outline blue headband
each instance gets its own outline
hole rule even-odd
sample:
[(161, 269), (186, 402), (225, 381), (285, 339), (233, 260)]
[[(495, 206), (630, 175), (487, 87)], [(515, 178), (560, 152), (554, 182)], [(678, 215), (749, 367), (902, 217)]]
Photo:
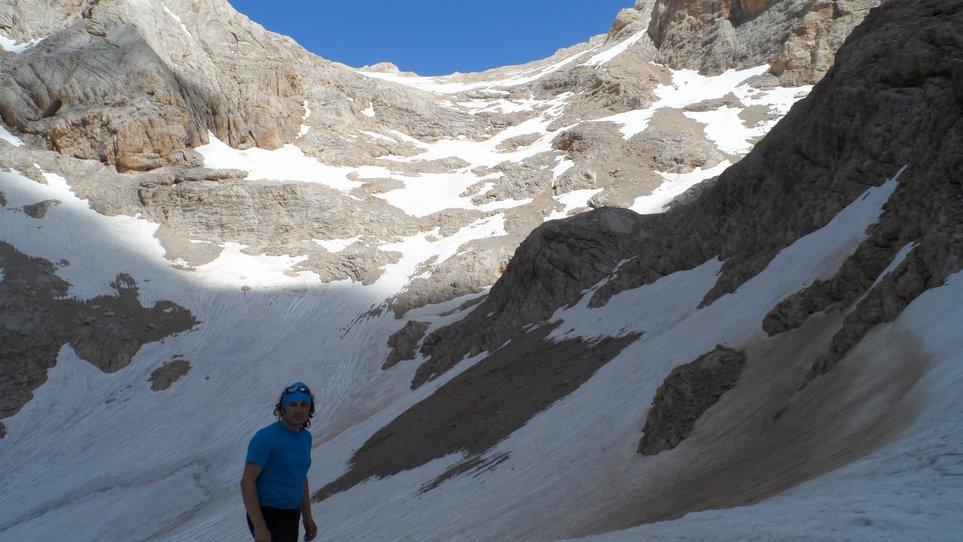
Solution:
[(299, 401), (308, 404), (312, 404), (313, 400), (308, 388), (303, 382), (295, 382), (282, 393), (281, 404), (282, 408), (286, 408), (291, 402)]

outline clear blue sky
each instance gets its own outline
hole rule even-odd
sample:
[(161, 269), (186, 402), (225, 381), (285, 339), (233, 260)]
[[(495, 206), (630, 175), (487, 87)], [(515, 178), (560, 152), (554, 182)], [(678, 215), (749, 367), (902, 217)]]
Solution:
[(364, 2), (353, 0), (230, 0), (234, 7), (269, 30), (290, 36), (307, 49), (325, 58), (357, 67), (381, 61), (391, 61), (403, 69), (426, 75), (448, 74), (455, 71), (468, 72), (544, 58), (559, 48), (575, 44), (593, 35), (606, 32), (620, 9), (632, 5), (632, 0), (382, 0)]

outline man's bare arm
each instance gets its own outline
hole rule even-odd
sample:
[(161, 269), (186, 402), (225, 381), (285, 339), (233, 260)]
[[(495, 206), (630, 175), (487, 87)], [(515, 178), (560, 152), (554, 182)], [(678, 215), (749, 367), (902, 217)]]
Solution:
[(256, 533), (259, 530), (266, 531), (267, 527), (260, 509), (259, 500), (256, 487), (256, 480), (262, 471), (262, 467), (254, 463), (246, 462), (240, 484), (243, 502), (248, 516), (249, 516)]
[(302, 492), (300, 507), (302, 518), (306, 531), (305, 540), (309, 541), (314, 539), (317, 533), (317, 526), (313, 519), (310, 504), (310, 493), (307, 478), (305, 480)]

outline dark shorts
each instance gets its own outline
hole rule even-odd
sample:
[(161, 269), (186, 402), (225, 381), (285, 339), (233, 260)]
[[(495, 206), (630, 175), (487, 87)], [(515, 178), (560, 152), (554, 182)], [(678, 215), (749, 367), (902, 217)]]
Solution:
[[(300, 509), (286, 509), (264, 506), (260, 506), (261, 511), (267, 527), (271, 534), (271, 538), (272, 542), (297, 542), (299, 534)], [(247, 516), (247, 523), (253, 537), (253, 525), (249, 516)]]

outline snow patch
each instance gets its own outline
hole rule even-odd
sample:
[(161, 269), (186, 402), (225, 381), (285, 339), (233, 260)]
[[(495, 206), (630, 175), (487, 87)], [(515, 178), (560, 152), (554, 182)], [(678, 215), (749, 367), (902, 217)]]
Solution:
[(392, 82), (437, 94), (450, 94), (473, 90), (491, 90), (525, 84), (550, 74), (573, 62), (582, 56), (599, 47), (595, 46), (584, 52), (573, 54), (541, 68), (527, 68), (508, 73), (508, 76), (502, 79), (471, 82), (459, 82), (454, 80), (464, 75), (456, 74), (433, 77), (414, 76), (383, 72), (373, 72), (361, 70), (355, 70), (360, 75)]
[(558, 219), (567, 217), (572, 210), (588, 207), (588, 200), (604, 190), (601, 188), (596, 189), (583, 189), (575, 190), (553, 197), (554, 200), (564, 205), (564, 209), (560, 211), (554, 211), (543, 220), (546, 221)]
[(193, 37), (178, 15), (171, 11), (166, 5), (162, 4), (163, 10), (178, 23), (183, 32), (189, 39), (193, 40)]
[[(506, 161), (518, 162), (541, 153), (554, 151), (550, 144), (556, 133), (549, 132), (547, 128), (562, 112), (571, 93), (565, 93), (545, 102), (550, 107), (540, 115), (504, 130), (484, 141), (474, 141), (463, 139), (444, 139), (431, 143), (425, 143), (415, 140), (425, 151), (409, 157), (393, 157), (389, 159), (399, 162), (429, 161), (455, 157), (467, 161), (469, 166), (445, 173), (427, 173), (412, 177), (400, 176), (395, 178), (403, 183), (404, 187), (375, 195), (412, 216), (421, 217), (446, 209), (455, 208), (490, 210), (511, 208), (529, 203), (532, 199), (518, 200), (505, 200), (478, 205), (473, 204), (470, 198), (462, 195), (465, 191), (482, 179), (471, 171), (479, 166), (491, 167)], [(531, 133), (542, 134), (540, 138), (530, 145), (510, 152), (503, 152), (496, 147), (510, 138)], [(396, 135), (402, 133), (392, 130)]]
[[(741, 70), (730, 69), (717, 76), (703, 76), (693, 70), (670, 70), (671, 82), (667, 85), (660, 85), (653, 90), (656, 100), (650, 107), (616, 114), (592, 120), (591, 122), (611, 122), (622, 126), (620, 130), (624, 138), (628, 139), (644, 131), (655, 112), (662, 108), (681, 109), (689, 105), (712, 99), (720, 98), (732, 92), (736, 92), (738, 85), (749, 78), (764, 73), (768, 70), (769, 64)], [(771, 99), (785, 101), (787, 97), (777, 92)], [(743, 94), (750, 92), (747, 86)]]
[(323, 240), (317, 239), (313, 239), (314, 242), (329, 252), (333, 253), (337, 253), (344, 250), (344, 249), (360, 240), (362, 236), (356, 236), (351, 238), (335, 239)]
[(235, 149), (220, 141), (214, 134), (209, 133), (210, 143), (195, 149), (204, 157), (204, 167), (219, 169), (241, 169), (249, 172), (248, 180), (264, 179), (284, 181), (297, 181), (321, 184), (346, 192), (361, 186), (361, 182), (350, 180), (347, 175), (354, 173), (362, 177), (387, 177), (391, 174), (385, 167), (370, 166), (354, 167), (325, 165), (315, 158), (305, 155), (300, 148), (292, 144), (287, 144), (276, 150), (267, 150), (255, 147), (243, 150)]
[(698, 168), (686, 173), (675, 173), (657, 172), (665, 181), (650, 194), (638, 197), (629, 209), (641, 214), (652, 214), (664, 212), (667, 204), (693, 186), (705, 180), (719, 175), (732, 164), (728, 161), (724, 160), (718, 164), (709, 168)]
[(603, 65), (626, 51), (630, 47), (640, 40), (647, 32), (647, 30), (641, 30), (618, 43), (606, 50), (593, 56), (587, 61), (579, 65), (582, 66), (598, 67)]
[(305, 123), (311, 114), (311, 110), (306, 100), (302, 105), (304, 112), (302, 119), (302, 123), (299, 129), (299, 137), (303, 137), (309, 132), (311, 127)]
[(386, 266), (382, 275), (375, 283), (373, 287), (387, 295), (392, 295), (401, 291), (414, 276), (415, 272), (422, 263), (434, 258), (433, 266), (439, 265), (456, 254), (461, 246), (471, 241), (507, 235), (505, 228), (504, 214), (500, 213), (474, 222), (461, 228), (450, 236), (438, 238), (440, 228), (414, 235), (396, 243), (387, 243), (380, 246), (378, 250), (399, 252), (403, 256), (397, 263)]
[(704, 101), (720, 98), (733, 91), (746, 79), (766, 73), (769, 68), (768, 64), (758, 66), (741, 70), (729, 69), (721, 74), (714, 76), (704, 76), (693, 70), (670, 70), (672, 79), (669, 85), (661, 85), (653, 90), (660, 107), (676, 108), (680, 109)]
[(22, 43), (19, 43), (8, 37), (0, 34), (0, 49), (17, 54), (19, 54), (32, 47), (41, 41), (41, 39), (37, 39)]
[(367, 130), (360, 130), (360, 133), (364, 134), (374, 139), (380, 140), (392, 143), (398, 143), (394, 139), (379, 133)]
[(725, 153), (733, 155), (742, 155), (747, 153), (751, 150), (754, 140), (764, 135), (766, 131), (764, 126), (757, 126), (753, 128), (746, 127), (739, 115), (744, 109), (724, 106), (718, 109), (704, 112), (684, 112), (685, 116), (705, 125), (704, 130), (706, 137), (714, 143), (718, 149)]
[(25, 146), (23, 140), (13, 134), (0, 122), (0, 140), (3, 140), (15, 146)]

